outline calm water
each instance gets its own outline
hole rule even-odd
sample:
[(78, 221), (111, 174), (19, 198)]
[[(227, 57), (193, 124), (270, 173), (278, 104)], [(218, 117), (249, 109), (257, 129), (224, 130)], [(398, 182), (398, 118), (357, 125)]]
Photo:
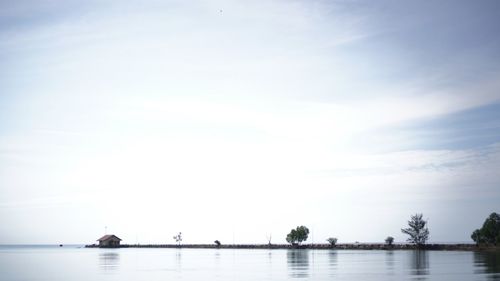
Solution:
[(12, 247), (0, 246), (0, 281), (21, 280), (25, 281), (44, 280), (87, 280), (191, 280), (291, 280), (295, 279), (310, 280), (467, 280), (500, 280), (500, 253), (451, 252), (437, 251), (373, 251), (351, 250), (273, 250), (191, 249), (89, 249), (73, 247)]

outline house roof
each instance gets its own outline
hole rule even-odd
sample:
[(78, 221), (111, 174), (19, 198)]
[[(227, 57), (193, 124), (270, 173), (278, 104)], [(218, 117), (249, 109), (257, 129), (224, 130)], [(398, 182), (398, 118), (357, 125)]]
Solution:
[(111, 234), (112, 235), (105, 235), (97, 240), (95, 241), (104, 241), (115, 238), (121, 241), (123, 239), (121, 239), (115, 235)]

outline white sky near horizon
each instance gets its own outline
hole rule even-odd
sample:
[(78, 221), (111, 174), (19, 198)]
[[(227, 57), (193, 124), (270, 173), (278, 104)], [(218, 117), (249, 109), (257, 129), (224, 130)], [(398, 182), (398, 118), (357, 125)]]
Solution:
[(267, 243), (266, 236), (271, 234), (273, 243), (283, 243), (290, 229), (303, 224), (312, 230), (309, 241), (324, 242), (329, 237), (337, 237), (340, 242), (380, 242), (390, 235), (399, 243), (406, 239), (400, 230), (412, 214), (421, 213), (428, 219), (432, 242), (470, 241), (470, 234), (492, 212), (500, 212), (500, 114), (500, 74), (497, 31), (500, 6), (494, 1), (438, 1), (434, 3), (343, 1), (21, 1), (14, 3), (0, 1), (0, 244), (25, 243), (92, 243), (107, 230), (129, 243), (173, 243), (172, 235), (182, 230), (185, 243)]

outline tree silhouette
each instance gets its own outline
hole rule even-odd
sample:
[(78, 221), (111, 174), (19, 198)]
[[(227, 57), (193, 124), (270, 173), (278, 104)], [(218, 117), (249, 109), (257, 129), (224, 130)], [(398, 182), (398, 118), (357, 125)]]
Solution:
[(295, 229), (292, 229), (290, 233), (287, 235), (286, 240), (287, 242), (292, 244), (293, 245), (300, 245), (300, 243), (307, 240), (309, 232), (309, 230), (307, 227), (303, 226), (299, 226)]
[(385, 242), (388, 246), (392, 246), (393, 242), (394, 242), (394, 238), (392, 236), (388, 236), (385, 240)]
[(331, 237), (326, 240), (330, 245), (330, 246), (334, 247), (336, 244), (338, 240), (338, 239), (334, 237)]
[(179, 247), (182, 241), (182, 234), (180, 231), (178, 234), (173, 236), (173, 238), (176, 242)]
[(407, 228), (401, 229), (402, 232), (411, 236), (406, 240), (409, 242), (418, 245), (416, 246), (421, 246), (425, 244), (429, 237), (429, 231), (426, 226), (427, 222), (423, 218), (423, 214), (416, 214), (411, 216), (411, 218), (408, 222), (409, 227)]
[(496, 213), (492, 213), (485, 221), (480, 229), (477, 229), (472, 233), (471, 237), (477, 244), (500, 245), (500, 215)]

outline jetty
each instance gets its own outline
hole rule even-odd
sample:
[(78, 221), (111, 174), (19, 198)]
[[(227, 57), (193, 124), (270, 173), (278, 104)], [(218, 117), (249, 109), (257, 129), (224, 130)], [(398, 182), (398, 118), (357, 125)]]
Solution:
[[(184, 244), (180, 245), (176, 244), (121, 244), (118, 246), (113, 246), (112, 248), (175, 248), (200, 249), (303, 249), (326, 250), (330, 250), (334, 249), (339, 250), (410, 250), (414, 249), (431, 250), (460, 251), (466, 251), (489, 250), (493, 248), (489, 247), (481, 247), (474, 244), (427, 244), (419, 246), (411, 244), (397, 244), (389, 245), (381, 243), (344, 243), (333, 246), (329, 244), (304, 244), (300, 245), (282, 244), (223, 244), (219, 245), (213, 244)], [(86, 245), (85, 248), (111, 248), (109, 247), (96, 244)]]

